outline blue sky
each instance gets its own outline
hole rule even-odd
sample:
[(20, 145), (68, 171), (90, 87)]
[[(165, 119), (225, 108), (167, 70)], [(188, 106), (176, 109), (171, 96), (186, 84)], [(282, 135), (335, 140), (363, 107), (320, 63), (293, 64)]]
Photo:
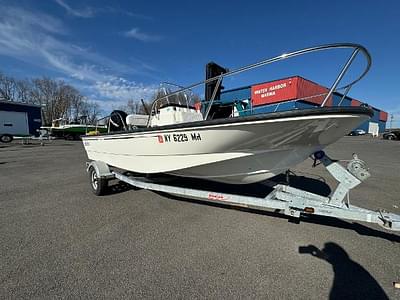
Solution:
[[(366, 46), (372, 55), (373, 63), (370, 73), (352, 91), (349, 95), (392, 113), (400, 120), (400, 107), (398, 91), (400, 87), (400, 58), (398, 54), (400, 47), (400, 1), (214, 1), (126, 1), (82, 0), (0, 1), (0, 71), (21, 78), (44, 76), (65, 80), (78, 88), (89, 98), (101, 104), (105, 111), (130, 99), (150, 98), (160, 82), (169, 81), (184, 85), (203, 80), (204, 65), (211, 60), (232, 69), (292, 50), (320, 44), (339, 42), (355, 42)], [(229, 87), (265, 81), (298, 74), (328, 86), (350, 52), (338, 51), (288, 61), (226, 82), (224, 86)], [(355, 61), (355, 68), (346, 79), (350, 80), (362, 67), (363, 63), (361, 59)]]

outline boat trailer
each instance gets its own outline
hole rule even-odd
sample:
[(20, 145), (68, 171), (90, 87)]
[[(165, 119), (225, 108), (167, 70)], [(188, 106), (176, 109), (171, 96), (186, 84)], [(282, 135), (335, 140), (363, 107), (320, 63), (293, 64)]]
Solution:
[(322, 150), (313, 154), (314, 164), (321, 162), (328, 171), (339, 183), (336, 189), (327, 197), (282, 184), (273, 185), (273, 190), (265, 198), (234, 194), (215, 192), (168, 185), (151, 182), (142, 177), (128, 176), (116, 171), (111, 171), (108, 165), (101, 161), (92, 161), (87, 163), (87, 171), (90, 176), (92, 190), (97, 196), (105, 193), (109, 180), (116, 179), (138, 188), (162, 192), (178, 196), (207, 202), (220, 203), (234, 206), (250, 208), (259, 210), (280, 212), (290, 217), (299, 218), (303, 215), (317, 215), (378, 224), (387, 230), (400, 231), (400, 216), (383, 210), (374, 211), (351, 205), (349, 199), (349, 191), (358, 185), (370, 176), (366, 164), (353, 153), (353, 159), (349, 161), (346, 168), (337, 161), (332, 160)]

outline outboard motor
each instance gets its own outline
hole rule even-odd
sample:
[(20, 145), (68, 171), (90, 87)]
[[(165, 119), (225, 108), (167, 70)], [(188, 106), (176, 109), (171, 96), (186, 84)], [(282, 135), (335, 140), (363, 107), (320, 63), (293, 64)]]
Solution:
[(126, 119), (127, 115), (124, 111), (118, 110), (114, 110), (110, 115), (109, 130), (110, 132), (121, 131), (127, 130), (128, 126), (127, 128)]

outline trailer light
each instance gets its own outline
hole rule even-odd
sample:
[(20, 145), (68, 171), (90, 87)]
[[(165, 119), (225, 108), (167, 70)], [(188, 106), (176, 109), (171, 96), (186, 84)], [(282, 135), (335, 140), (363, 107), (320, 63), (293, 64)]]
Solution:
[(304, 212), (309, 213), (314, 213), (315, 211), (313, 207), (305, 207), (304, 210)]

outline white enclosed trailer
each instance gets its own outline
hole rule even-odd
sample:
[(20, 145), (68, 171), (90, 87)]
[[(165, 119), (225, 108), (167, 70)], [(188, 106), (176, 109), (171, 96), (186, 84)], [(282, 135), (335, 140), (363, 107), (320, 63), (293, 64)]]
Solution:
[(36, 105), (7, 101), (0, 101), (0, 141), (6, 143), (12, 141), (15, 136), (29, 136), (38, 134), (37, 130), (41, 127), (41, 107)]

